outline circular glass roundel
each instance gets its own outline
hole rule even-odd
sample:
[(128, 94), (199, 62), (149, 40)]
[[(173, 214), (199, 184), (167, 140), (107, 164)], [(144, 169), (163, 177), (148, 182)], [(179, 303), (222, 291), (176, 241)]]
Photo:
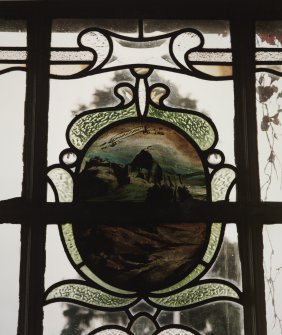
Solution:
[[(202, 162), (195, 148), (186, 137), (167, 125), (158, 122), (146, 121), (131, 121), (116, 126), (101, 133), (91, 145), (86, 150), (79, 167), (74, 189), (74, 199), (95, 202), (112, 201), (147, 202), (160, 205), (175, 202), (207, 200), (207, 191), (205, 181), (205, 174)], [(146, 292), (168, 287), (184, 278), (199, 261), (205, 250), (208, 234), (208, 225), (203, 223), (184, 223), (178, 224), (170, 223), (158, 225), (151, 221), (148, 211), (148, 221), (144, 225), (132, 226), (101, 225), (95, 219), (95, 226), (90, 223), (73, 226), (74, 237), (80, 254), (84, 262), (95, 274), (106, 282), (119, 288), (141, 292)]]

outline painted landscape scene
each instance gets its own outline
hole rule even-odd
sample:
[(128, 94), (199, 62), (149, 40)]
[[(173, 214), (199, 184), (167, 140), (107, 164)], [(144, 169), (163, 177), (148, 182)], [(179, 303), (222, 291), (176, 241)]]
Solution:
[(75, 200), (92, 201), (118, 201), (141, 202), (175, 202), (191, 200), (206, 200), (206, 194), (205, 177), (202, 163), (194, 147), (183, 136), (173, 129), (157, 122), (129, 122), (117, 126), (103, 133), (88, 149), (81, 163), (78, 178), (75, 184), (74, 193)]
[(85, 263), (99, 278), (116, 287), (134, 291), (145, 292), (156, 290), (167, 287), (172, 284), (186, 277), (194, 264), (200, 261), (200, 257), (204, 250), (206, 239), (208, 235), (208, 226), (204, 223), (180, 223), (154, 224), (143, 226), (116, 226), (85, 223), (73, 227), (79, 252)]

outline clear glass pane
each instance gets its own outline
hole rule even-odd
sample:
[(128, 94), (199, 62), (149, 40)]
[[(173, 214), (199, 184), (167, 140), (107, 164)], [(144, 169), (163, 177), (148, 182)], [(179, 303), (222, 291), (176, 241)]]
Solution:
[(106, 29), (112, 32), (128, 36), (137, 37), (138, 33), (138, 21), (136, 20), (102, 19), (57, 19), (53, 20), (52, 27), (52, 34), (51, 47), (77, 47), (77, 36), (81, 31), (90, 27), (98, 27), (102, 29)]
[(87, 334), (99, 327), (115, 325), (126, 327), (128, 323), (128, 319), (125, 312), (104, 312), (68, 303), (55, 303), (47, 306), (44, 309), (43, 335), (61, 335), (68, 334), (72, 335), (81, 334)]
[(282, 292), (282, 251), (281, 244), (282, 224), (277, 224), (273, 225), (265, 225), (263, 231), (264, 253), (264, 265), (265, 287), (266, 312), (267, 328), (267, 333), (270, 335), (280, 335), (282, 331), (282, 302), (281, 298)]
[(46, 258), (45, 281), (45, 287), (46, 289), (58, 281), (70, 278), (82, 279), (77, 273), (70, 263), (64, 250), (63, 245), (60, 239), (58, 227), (54, 225), (50, 225), (47, 227), (46, 238)]
[[(282, 157), (282, 131), (280, 119), (282, 91), (281, 53), (278, 48), (281, 48), (282, 34), (282, 26), (281, 22), (275, 21), (270, 22), (266, 21), (257, 21), (256, 42), (256, 46), (261, 49), (256, 55), (257, 66), (256, 69), (257, 113), (258, 137), (259, 161), (260, 175), (261, 197), (262, 201), (282, 201), (282, 167), (281, 163)], [(268, 48), (272, 48), (271, 52)]]
[(0, 19), (0, 50), (2, 46), (3, 47), (23, 47), (27, 46), (27, 42), (26, 23), (25, 21)]
[(177, 30), (190, 28), (198, 30), (203, 34), (205, 41), (204, 47), (209, 48), (231, 48), (231, 43), (229, 27), (229, 22), (227, 21), (214, 20), (210, 21), (201, 21), (171, 20), (168, 25), (168, 20), (144, 20), (144, 37), (155, 36), (175, 31)]
[(261, 199), (264, 201), (282, 201), (282, 167), (281, 163), (282, 155), (282, 130), (280, 120), (280, 108), (282, 93), (282, 78), (267, 72), (261, 72), (256, 75), (257, 103), (258, 140), (260, 174), (261, 194)]
[(238, 236), (236, 224), (227, 224), (225, 229), (225, 233), (222, 245), (216, 260), (210, 270), (205, 276), (205, 278), (219, 278), (226, 279), (234, 283), (238, 288), (242, 289), (241, 264), (239, 253), (238, 242)]
[(21, 196), (23, 172), (23, 156), (24, 122), (24, 110), (25, 94), (26, 76), (24, 72), (17, 71), (0, 75), (0, 97), (2, 108), (0, 115), (0, 149), (2, 160), (0, 171), (0, 200)]
[[(23, 152), (24, 124), (24, 108), (25, 98), (26, 76), (24, 71), (15, 71), (9, 72), (12, 66), (21, 67), (25, 66), (26, 51), (15, 50), (10, 48), (27, 46), (25, 21), (7, 20), (0, 19), (0, 59), (5, 61), (0, 67), (0, 99), (1, 103), (0, 124), (0, 151), (2, 159), (0, 170), (0, 200), (21, 196), (23, 171), (23, 162), (22, 158)], [(18, 60), (19, 63), (9, 64), (9, 59), (12, 62)], [(5, 50), (1, 50), (1, 47), (5, 47)]]
[(14, 225), (2, 224), (0, 227), (0, 268), (2, 269), (0, 283), (0, 317), (1, 331), (3, 334), (16, 335), (17, 333), (18, 310), (19, 306), (19, 279), (20, 257), (20, 225)]
[(175, 312), (164, 311), (159, 315), (158, 320), (161, 325), (174, 324), (183, 324), (197, 330), (201, 334), (232, 335), (244, 335), (244, 318), (242, 305), (240, 306), (231, 302), (218, 302), (216, 303), (212, 303), (205, 306), (193, 308), (194, 309)]
[(257, 21), (256, 26), (256, 46), (259, 48), (281, 48), (282, 36), (282, 25), (280, 21)]

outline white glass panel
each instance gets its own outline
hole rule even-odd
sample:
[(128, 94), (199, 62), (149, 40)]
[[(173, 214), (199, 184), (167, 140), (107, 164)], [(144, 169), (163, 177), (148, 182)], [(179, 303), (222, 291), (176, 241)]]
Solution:
[(25, 73), (21, 71), (16, 71), (0, 75), (0, 99), (1, 103), (0, 122), (0, 152), (1, 156), (0, 175), (0, 200), (21, 196), (23, 171), (23, 150), (24, 128), (24, 111), (25, 93), (26, 77)]
[(20, 255), (20, 225), (12, 225), (2, 224), (0, 227), (0, 266), (1, 270), (0, 289), (0, 316), (1, 334), (13, 335), (17, 335), (18, 310), (19, 306), (19, 277)]
[(281, 243), (282, 229), (282, 224), (278, 224), (274, 225), (265, 225), (263, 230), (264, 252), (265, 297), (266, 303), (267, 335), (280, 335), (282, 332), (282, 298), (281, 300), (282, 292), (282, 247)]

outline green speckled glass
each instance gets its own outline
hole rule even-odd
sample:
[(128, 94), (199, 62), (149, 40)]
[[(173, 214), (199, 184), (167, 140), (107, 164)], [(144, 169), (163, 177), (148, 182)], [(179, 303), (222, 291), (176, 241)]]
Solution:
[(106, 308), (118, 308), (126, 306), (134, 302), (135, 298), (125, 298), (119, 297), (106, 293), (102, 291), (88, 286), (83, 284), (65, 284), (53, 289), (47, 296), (46, 300), (49, 302), (52, 300), (60, 298), (61, 299), (70, 300), (68, 301), (74, 300), (78, 303), (80, 302), (86, 304)]
[(213, 144), (215, 140), (215, 135), (213, 130), (209, 123), (203, 118), (199, 116), (192, 114), (187, 113), (163, 111), (151, 106), (150, 106), (148, 114), (149, 117), (156, 118), (169, 122), (183, 130), (197, 143), (202, 150), (206, 150), (210, 148)]
[(225, 298), (232, 298), (239, 299), (238, 293), (233, 289), (225, 284), (217, 283), (208, 283), (204, 284), (201, 284), (185, 290), (181, 292), (167, 297), (157, 298), (150, 298), (151, 301), (163, 307), (174, 308), (179, 308), (188, 306), (194, 304), (206, 302), (214, 298), (220, 297), (222, 301)]
[(136, 116), (136, 109), (134, 105), (126, 109), (118, 111), (106, 111), (89, 114), (84, 116), (77, 121), (73, 124), (70, 130), (70, 139), (72, 144), (78, 149), (82, 149), (85, 145), (98, 131), (111, 124), (118, 121), (128, 118)]

